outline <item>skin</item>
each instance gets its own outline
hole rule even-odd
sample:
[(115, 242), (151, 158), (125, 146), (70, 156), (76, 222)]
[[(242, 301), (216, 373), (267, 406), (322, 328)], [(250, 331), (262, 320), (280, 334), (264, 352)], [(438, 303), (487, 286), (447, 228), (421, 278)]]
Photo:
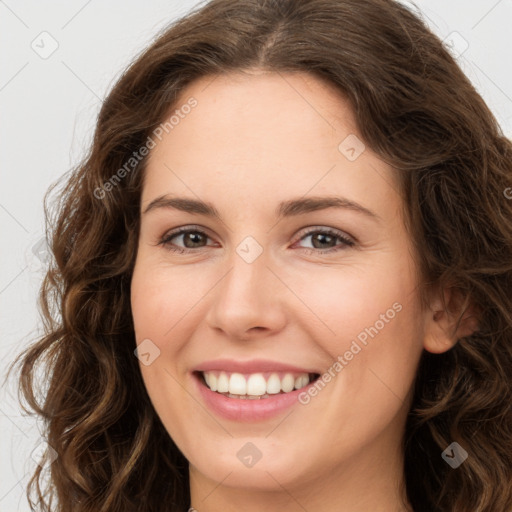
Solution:
[[(414, 378), (422, 351), (443, 352), (456, 342), (447, 333), (451, 320), (439, 307), (441, 297), (433, 296), (431, 308), (420, 307), (418, 274), (410, 237), (404, 228), (401, 199), (393, 171), (367, 147), (355, 161), (349, 161), (337, 147), (349, 134), (359, 134), (349, 103), (334, 88), (307, 74), (254, 71), (199, 79), (183, 91), (177, 109), (192, 95), (199, 104), (150, 151), (141, 200), (142, 211), (158, 196), (170, 194), (213, 203), (223, 220), (162, 207), (141, 214), (140, 242), (130, 291), (137, 343), (149, 338), (161, 352), (149, 366), (139, 365), (150, 399), (170, 436), (189, 460), (192, 504), (199, 512), (262, 511), (365, 512), (369, 510), (392, 512), (409, 510), (399, 487), (403, 479), (401, 444)], [(203, 361), (224, 357), (242, 360), (262, 358), (326, 370), (348, 350), (358, 334), (374, 324), (397, 302), (402, 308), (307, 405), (296, 404), (282, 414), (264, 422), (239, 423), (219, 417), (206, 408), (192, 378), (191, 370)], [(278, 202), (294, 198), (335, 195), (345, 197), (375, 212), (377, 219), (349, 209), (331, 208), (281, 219), (274, 216)], [(171, 240), (176, 247), (189, 248), (189, 254), (174, 253), (159, 243), (167, 232), (182, 226), (199, 226), (208, 236), (198, 239), (179, 235)], [(254, 262), (248, 264), (235, 250), (246, 236), (252, 236), (264, 250)], [(356, 242), (351, 248), (335, 238), (322, 242), (317, 235), (304, 236), (310, 227), (336, 229)], [(243, 465), (236, 454), (250, 440), (263, 455), (251, 469)], [(322, 255), (321, 250), (334, 247), (340, 250)]]

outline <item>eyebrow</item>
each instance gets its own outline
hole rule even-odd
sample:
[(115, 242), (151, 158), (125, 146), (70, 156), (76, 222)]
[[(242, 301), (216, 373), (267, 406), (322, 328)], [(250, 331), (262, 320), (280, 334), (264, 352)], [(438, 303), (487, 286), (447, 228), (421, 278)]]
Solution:
[[(345, 198), (337, 196), (326, 196), (324, 197), (313, 197), (293, 199), (281, 202), (278, 206), (275, 213), (278, 218), (290, 217), (330, 208), (338, 208), (345, 209), (357, 212), (375, 220), (381, 219), (376, 213), (355, 202)], [(164, 195), (158, 197), (150, 202), (148, 206), (144, 209), (143, 214), (161, 208), (166, 208), (179, 210), (188, 213), (202, 215), (210, 217), (215, 217), (221, 220), (221, 217), (217, 209), (210, 203), (190, 198), (178, 197), (172, 197), (168, 195)]]

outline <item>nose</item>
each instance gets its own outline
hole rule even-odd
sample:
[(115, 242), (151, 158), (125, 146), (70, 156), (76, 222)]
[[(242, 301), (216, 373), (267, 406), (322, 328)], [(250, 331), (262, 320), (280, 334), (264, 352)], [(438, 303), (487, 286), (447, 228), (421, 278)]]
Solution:
[(257, 338), (266, 337), (276, 333), (283, 329), (286, 322), (286, 317), (284, 303), (285, 297), (285, 287), (275, 274), (279, 274), (278, 269), (270, 269), (264, 253), (250, 264), (236, 254), (230, 261), (231, 267), (212, 292), (212, 302), (206, 317), (209, 327), (232, 339), (246, 341)]

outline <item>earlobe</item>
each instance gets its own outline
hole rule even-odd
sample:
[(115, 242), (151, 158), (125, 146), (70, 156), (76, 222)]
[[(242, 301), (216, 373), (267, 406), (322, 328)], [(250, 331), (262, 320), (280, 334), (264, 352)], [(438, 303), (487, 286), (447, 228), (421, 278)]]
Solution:
[(454, 347), (459, 339), (469, 336), (479, 329), (479, 325), (480, 311), (478, 307), (470, 304), (460, 291), (453, 288), (448, 288), (443, 291), (444, 301), (439, 295), (431, 304), (431, 308), (426, 313), (427, 317), (425, 326), (424, 347), (428, 352), (439, 354), (447, 351)]

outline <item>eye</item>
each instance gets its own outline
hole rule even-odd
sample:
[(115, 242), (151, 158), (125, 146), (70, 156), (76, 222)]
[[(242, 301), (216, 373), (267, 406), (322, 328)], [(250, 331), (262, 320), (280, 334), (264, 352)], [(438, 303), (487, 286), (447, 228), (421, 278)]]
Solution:
[[(198, 252), (193, 249), (201, 249), (207, 246), (206, 242), (210, 237), (203, 230), (191, 226), (179, 228), (166, 234), (158, 243), (170, 251), (182, 254), (185, 253)], [(314, 228), (305, 233), (299, 238), (299, 242), (311, 236), (313, 248), (302, 247), (309, 253), (313, 253), (322, 254), (327, 253), (336, 252), (345, 248), (354, 246), (355, 242), (343, 233), (339, 231), (329, 228)], [(171, 241), (180, 238), (185, 247), (175, 246), (177, 245)], [(342, 242), (337, 245), (337, 241)]]
[[(200, 244), (209, 238), (205, 232), (198, 228), (191, 226), (188, 227), (179, 228), (164, 235), (164, 237), (160, 240), (158, 244), (163, 246), (168, 250), (179, 253), (187, 253), (192, 251), (195, 249), (200, 249), (205, 246)], [(181, 238), (186, 247), (184, 248), (178, 247), (173, 243), (171, 243), (172, 240), (179, 237)], [(190, 246), (186, 246), (190, 243)]]
[[(300, 241), (304, 240), (310, 237), (312, 241), (313, 249), (305, 248), (309, 254), (312, 253), (318, 253), (322, 254), (336, 252), (345, 248), (354, 246), (355, 242), (343, 233), (339, 231), (329, 228), (314, 228), (302, 235), (299, 240)], [(341, 241), (341, 244), (336, 244), (336, 241)]]

